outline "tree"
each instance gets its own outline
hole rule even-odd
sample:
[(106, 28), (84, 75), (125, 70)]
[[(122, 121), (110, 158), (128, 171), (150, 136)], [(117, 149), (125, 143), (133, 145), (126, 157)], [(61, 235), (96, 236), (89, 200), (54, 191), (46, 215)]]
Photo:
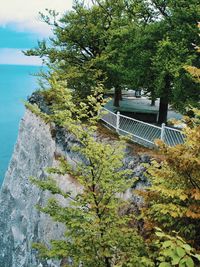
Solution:
[[(185, 117), (185, 122), (188, 126), (184, 129), (185, 137), (185, 143), (174, 147), (167, 147), (162, 141), (157, 141), (161, 149), (161, 154), (164, 155), (164, 161), (160, 162), (152, 161), (147, 170), (147, 175), (151, 181), (151, 185), (146, 192), (138, 192), (144, 197), (146, 204), (142, 210), (145, 221), (145, 227), (147, 231), (155, 227), (156, 229), (156, 236), (160, 239), (153, 243), (156, 247), (156, 259), (154, 260), (161, 262), (159, 266), (196, 266), (200, 260), (199, 255), (195, 253), (195, 250), (183, 240), (183, 238), (199, 250), (200, 210), (199, 211), (200, 196), (200, 148), (199, 144), (200, 130), (200, 110), (192, 109), (193, 113), (193, 118)], [(194, 77), (195, 81), (199, 83), (198, 68), (186, 66), (186, 68)], [(155, 225), (158, 225), (166, 230), (168, 234), (165, 234), (160, 228), (156, 228)], [(150, 234), (150, 240), (153, 234)], [(183, 237), (178, 236), (179, 234)], [(155, 259), (155, 254), (153, 254)]]
[(91, 9), (84, 6), (80, 3), (76, 3), (73, 7), (73, 11), (68, 11), (58, 22), (55, 16), (55, 12), (50, 10), (48, 15), (42, 15), (42, 19), (53, 27), (54, 36), (48, 41), (43, 41), (38, 43), (38, 47), (27, 51), (25, 55), (34, 55), (39, 56), (44, 59), (49, 67), (57, 70), (61, 80), (67, 80), (69, 88), (73, 89), (77, 95), (83, 98), (90, 94), (92, 89), (98, 82), (100, 83), (104, 81), (105, 77), (100, 68), (101, 62), (101, 56), (106, 44), (106, 31), (109, 26), (109, 18), (105, 17), (102, 21), (103, 15), (100, 9), (96, 6)]
[[(97, 84), (103, 84), (106, 89), (115, 88), (114, 106), (118, 106), (121, 95), (121, 89), (130, 88), (143, 88), (150, 94), (153, 101), (160, 97), (159, 120), (160, 124), (167, 121), (167, 112), (169, 103), (182, 112), (187, 104), (199, 101), (199, 88), (184, 69), (185, 65), (199, 65), (199, 56), (194, 53), (193, 44), (199, 41), (198, 29), (194, 26), (200, 21), (200, 16), (197, 0), (189, 1), (185, 0), (165, 1), (155, 0), (147, 1), (143, 0), (131, 1), (120, 0), (116, 1), (95, 0), (91, 6), (84, 5), (84, 1), (76, 1), (73, 11), (68, 11), (60, 20), (56, 22), (55, 12), (51, 11), (49, 16), (42, 16), (44, 21), (53, 26), (54, 37), (48, 42), (39, 42), (38, 48), (26, 52), (27, 55), (37, 55), (46, 59), (50, 66), (59, 70), (61, 80), (67, 80), (69, 88), (82, 97), (86, 97)], [(50, 16), (54, 16), (51, 22)]]
[[(168, 106), (170, 102), (172, 102), (173, 91), (175, 90), (175, 86), (176, 78), (181, 79), (180, 72), (183, 68), (185, 60), (185, 57), (187, 57), (188, 49), (184, 48), (183, 43), (176, 43), (172, 42), (168, 37), (166, 39), (159, 42), (157, 46), (157, 50), (156, 54), (153, 59), (153, 67), (156, 74), (155, 85), (157, 89), (157, 93), (160, 95), (160, 99), (159, 114), (158, 123), (160, 124), (167, 121), (167, 116)], [(191, 78), (190, 81), (192, 83)]]
[(149, 94), (153, 104), (158, 96), (155, 89), (155, 80), (156, 76), (155, 72), (153, 68), (153, 56), (156, 52), (156, 46), (158, 42), (161, 38), (162, 34), (159, 30), (159, 23), (152, 23), (148, 24), (144, 23), (138, 27), (139, 26), (132, 25), (128, 25), (125, 33), (125, 30), (121, 37), (119, 44), (123, 44), (121, 50), (123, 51), (120, 59), (122, 68), (126, 74), (125, 79), (126, 86), (131, 89), (136, 89), (140, 88), (144, 90), (146, 94)]
[(151, 94), (153, 99), (160, 98), (159, 119), (160, 124), (167, 121), (167, 112), (169, 103), (173, 105), (176, 109), (183, 112), (186, 106), (190, 103), (199, 103), (199, 88), (184, 69), (185, 65), (198, 64), (199, 56), (195, 54), (192, 43), (198, 43), (199, 38), (196, 26), (200, 18), (198, 6), (198, 1), (161, 1), (154, 0), (150, 1), (142, 1), (146, 3), (144, 16), (137, 28), (133, 27), (129, 27), (129, 33), (125, 33), (129, 41), (119, 43), (121, 44), (122, 57), (121, 61), (124, 68), (129, 75), (127, 75), (127, 81), (128, 87), (138, 88), (142, 88)]
[[(198, 42), (199, 38), (196, 26), (200, 17), (198, 6), (198, 1), (195, 0), (191, 1), (161, 1), (153, 0), (151, 1), (161, 18), (161, 26), (163, 30), (163, 38), (158, 42), (156, 55), (153, 58), (153, 65), (156, 76), (155, 84), (160, 100), (159, 123), (165, 122), (167, 117), (167, 109), (169, 103), (174, 104), (175, 107), (182, 110), (185, 108), (185, 104), (196, 99), (196, 104), (199, 100), (199, 89), (192, 81), (183, 67), (187, 64), (191, 64), (198, 61), (198, 56), (195, 55), (192, 44)], [(188, 85), (190, 85), (190, 90), (188, 90)]]
[[(49, 177), (46, 181), (41, 181), (36, 178), (32, 178), (32, 182), (44, 190), (49, 190), (53, 195), (58, 194), (69, 201), (69, 206), (63, 206), (56, 198), (49, 199), (47, 206), (38, 208), (43, 212), (48, 214), (57, 221), (63, 223), (66, 227), (65, 237), (61, 240), (55, 240), (51, 241), (51, 247), (47, 248), (44, 244), (36, 244), (33, 246), (39, 250), (41, 256), (49, 258), (67, 259), (71, 259), (73, 263), (72, 266), (78, 266), (81, 262), (86, 266), (103, 266), (107, 267), (116, 266), (146, 266), (152, 262), (145, 257), (147, 254), (144, 243), (133, 224), (133, 215), (127, 212), (129, 201), (124, 201), (121, 195), (129, 188), (133, 181), (130, 177), (130, 171), (123, 168), (124, 145), (121, 141), (115, 144), (107, 142), (96, 137), (96, 126), (98, 117), (97, 112), (101, 106), (94, 96), (88, 96), (89, 107), (84, 103), (80, 103), (79, 109), (73, 102), (70, 91), (54, 80), (50, 82), (51, 87), (48, 91), (42, 92), (50, 106), (52, 111), (52, 115), (47, 115), (51, 121), (71, 132), (77, 140), (77, 144), (73, 146), (73, 150), (80, 156), (80, 161), (77, 161), (75, 167), (70, 166), (65, 158), (60, 158), (60, 167), (48, 169), (51, 175), (56, 174), (62, 175), (69, 174), (73, 176), (82, 187), (82, 191), (74, 197), (57, 186), (55, 180)], [(28, 106), (34, 111), (34, 107), (29, 104)]]
[[(146, 55), (142, 49), (142, 41), (138, 39), (138, 35), (143, 36), (144, 32), (144, 25), (151, 21), (151, 17), (146, 5), (145, 1), (138, 0), (136, 1), (122, 1), (123, 4), (121, 6), (122, 11), (121, 15), (118, 14), (116, 18), (113, 22), (113, 26), (109, 32), (109, 41), (105, 51), (107, 55), (107, 60), (106, 64), (107, 72), (107, 77), (113, 79), (116, 83), (115, 87), (116, 91), (114, 102), (114, 106), (119, 106), (119, 102), (121, 89), (137, 89), (142, 85), (138, 81), (143, 78), (146, 74), (143, 67), (143, 70), (138, 71), (138, 65), (142, 66), (147, 62), (143, 60)], [(121, 7), (119, 5), (116, 9)], [(137, 62), (134, 65), (133, 62)], [(144, 53), (145, 55), (141, 54)]]
[(200, 211), (199, 207), (200, 201), (200, 147), (199, 143), (200, 133), (200, 114), (199, 110), (196, 110), (196, 117), (191, 119), (187, 118), (188, 127), (184, 128), (185, 140), (184, 144), (181, 144), (174, 147), (168, 147), (160, 141), (158, 144), (160, 145), (161, 152), (164, 156), (164, 160), (160, 163), (153, 161), (147, 171), (152, 186), (146, 189), (146, 191), (141, 193), (144, 197), (147, 205), (144, 208), (143, 213), (145, 217), (146, 228), (150, 229), (156, 225), (163, 228), (167, 232), (174, 230), (178, 232), (185, 239), (199, 249), (199, 242), (200, 238), (199, 234), (200, 230)]
[(47, 41), (42, 41), (38, 43), (38, 47), (25, 52), (26, 55), (39, 56), (44, 59), (48, 66), (59, 71), (60, 79), (63, 80), (67, 80), (69, 88), (74, 90), (76, 97), (80, 96), (84, 98), (91, 93), (93, 87), (97, 86), (97, 84), (103, 84), (108, 89), (115, 88), (115, 98), (114, 102), (117, 107), (121, 96), (121, 89), (123, 86), (123, 76), (121, 70), (118, 68), (112, 69), (108, 60), (109, 56), (106, 50), (109, 43), (110, 37), (112, 30), (118, 28), (123, 25), (125, 21), (123, 18), (124, 17), (125, 5), (124, 1), (120, 0), (116, 1), (110, 0), (108, 1), (93, 1), (93, 5), (89, 6), (85, 6), (84, 1), (77, 1), (74, 3), (73, 10), (66, 12), (64, 16), (58, 20), (56, 18), (56, 13), (50, 10), (48, 15), (42, 15), (42, 19), (47, 23), (53, 27), (54, 36)]

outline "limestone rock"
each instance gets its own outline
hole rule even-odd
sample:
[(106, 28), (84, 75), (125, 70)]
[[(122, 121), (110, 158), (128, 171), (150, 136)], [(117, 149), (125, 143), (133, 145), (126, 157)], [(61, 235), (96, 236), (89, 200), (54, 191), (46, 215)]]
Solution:
[[(36, 257), (36, 253), (32, 248), (32, 243), (40, 241), (48, 244), (49, 240), (61, 237), (63, 234), (64, 227), (60, 224), (53, 222), (49, 216), (38, 211), (34, 206), (38, 203), (45, 203), (50, 196), (49, 192), (43, 192), (28, 181), (30, 176), (34, 176), (43, 179), (46, 175), (45, 168), (54, 165), (55, 161), (54, 157), (56, 153), (61, 153), (62, 147), (57, 145), (51, 134), (50, 126), (44, 123), (41, 119), (37, 117), (28, 110), (21, 122), (19, 132), (18, 138), (11, 161), (2, 186), (0, 196), (0, 267), (24, 267), (51, 266), (54, 263), (42, 262)], [(58, 177), (60, 184), (67, 189), (73, 191), (75, 195), (77, 190), (79, 190), (79, 186), (69, 177)]]
[[(62, 129), (53, 128), (29, 111), (26, 111), (25, 115), (20, 124), (18, 139), (0, 193), (0, 267), (46, 267), (59, 266), (59, 262), (41, 260), (37, 258), (37, 252), (32, 249), (32, 242), (40, 242), (48, 244), (51, 239), (58, 239), (63, 236), (64, 226), (58, 223), (52, 221), (50, 217), (38, 211), (35, 207), (36, 204), (45, 204), (47, 200), (50, 196), (50, 192), (43, 192), (37, 187), (30, 183), (29, 177), (33, 176), (43, 180), (46, 176), (45, 168), (57, 165), (56, 155), (64, 155), (71, 164), (74, 164), (74, 159), (77, 161), (81, 160), (77, 154), (70, 149), (77, 142), (72, 135)], [(146, 181), (143, 175), (144, 168), (139, 166), (141, 162), (148, 162), (147, 157), (135, 156), (127, 155), (124, 161), (129, 168), (133, 170), (133, 174), (139, 177), (137, 188), (144, 186)], [(55, 177), (59, 185), (66, 191), (71, 191), (74, 196), (81, 190), (81, 186), (69, 176), (65, 176), (57, 176)], [(138, 201), (132, 194), (132, 188), (123, 194), (123, 198), (129, 198)], [(69, 203), (62, 203), (65, 205)]]

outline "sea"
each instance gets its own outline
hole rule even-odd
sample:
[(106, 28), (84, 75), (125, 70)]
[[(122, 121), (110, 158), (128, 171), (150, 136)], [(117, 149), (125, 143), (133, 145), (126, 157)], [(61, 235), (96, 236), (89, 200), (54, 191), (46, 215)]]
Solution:
[(20, 121), (23, 116), (25, 110), (23, 101), (28, 99), (26, 98), (31, 95), (32, 92), (38, 88), (37, 78), (35, 74), (37, 74), (42, 67), (36, 66), (12, 65), (0, 65), (0, 185), (1, 185), (8, 167), (17, 138), (18, 133), (18, 129)]

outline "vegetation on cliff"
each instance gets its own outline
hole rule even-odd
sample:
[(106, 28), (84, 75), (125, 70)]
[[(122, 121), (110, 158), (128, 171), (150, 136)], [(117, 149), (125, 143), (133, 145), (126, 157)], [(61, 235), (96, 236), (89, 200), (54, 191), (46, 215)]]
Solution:
[[(82, 186), (82, 191), (76, 197), (72, 197), (70, 192), (65, 192), (57, 186), (52, 177), (43, 182), (32, 177), (32, 181), (44, 190), (49, 190), (53, 195), (58, 194), (69, 200), (70, 205), (66, 207), (54, 198), (50, 199), (47, 206), (38, 208), (43, 212), (49, 214), (53, 219), (66, 224), (66, 231), (63, 240), (52, 240), (51, 247), (46, 247), (42, 244), (35, 244), (34, 248), (38, 248), (42, 257), (62, 259), (63, 264), (71, 262), (72, 266), (76, 266), (82, 262), (86, 266), (176, 266), (195, 266), (199, 260), (199, 256), (192, 247), (198, 248), (199, 213), (198, 209), (199, 203), (199, 148), (198, 142), (199, 134), (199, 126), (198, 113), (194, 119), (187, 119), (188, 126), (185, 130), (186, 140), (185, 144), (170, 149), (161, 143), (160, 150), (166, 157), (162, 163), (152, 162), (148, 169), (148, 175), (153, 185), (141, 193), (147, 204), (143, 209), (140, 216), (129, 209), (131, 205), (130, 200), (122, 200), (123, 193), (136, 181), (129, 170), (123, 168), (124, 146), (123, 141), (110, 143), (100, 139), (96, 134), (97, 124), (99, 117), (98, 112), (101, 107), (101, 89), (97, 88), (95, 94), (88, 97), (88, 104), (84, 103), (75, 104), (70, 90), (57, 81), (56, 74), (53, 79), (49, 81), (50, 86), (49, 90), (42, 92), (49, 104), (51, 111), (50, 115), (45, 114), (45, 119), (65, 128), (73, 134), (78, 142), (72, 149), (82, 158), (82, 162), (76, 162), (74, 167), (70, 166), (65, 158), (60, 158), (60, 167), (48, 169), (50, 176), (57, 174), (62, 175), (71, 174)], [(145, 231), (139, 232), (137, 219), (144, 223)], [(41, 110), (37, 109), (35, 114), (40, 115)], [(165, 232), (161, 230), (154, 226), (160, 226)]]
[(51, 106), (52, 113), (50, 116), (53, 122), (71, 132), (75, 137), (78, 143), (73, 146), (73, 150), (80, 155), (82, 160), (75, 162), (75, 167), (72, 167), (65, 158), (60, 158), (60, 167), (56, 168), (50, 168), (48, 171), (52, 174), (64, 175), (69, 174), (76, 179), (82, 187), (82, 192), (73, 198), (69, 192), (64, 192), (58, 187), (52, 177), (43, 182), (32, 177), (32, 182), (38, 185), (44, 190), (48, 190), (53, 194), (58, 194), (69, 200), (69, 206), (64, 206), (54, 198), (50, 199), (46, 207), (39, 207), (40, 210), (50, 215), (54, 219), (66, 225), (65, 239), (61, 240), (52, 240), (50, 250), (42, 244), (35, 244), (34, 247), (40, 249), (40, 255), (44, 257), (55, 257), (68, 261), (72, 260), (73, 266), (77, 266), (82, 262), (84, 266), (135, 266), (146, 266), (147, 261), (152, 262), (147, 257), (148, 253), (143, 239), (139, 234), (137, 229), (133, 224), (135, 219), (134, 214), (129, 211), (130, 201), (123, 200), (122, 195), (134, 183), (135, 179), (130, 177), (131, 171), (123, 168), (123, 162), (125, 146), (123, 141), (114, 143), (110, 143), (100, 139), (96, 134), (99, 110), (101, 106), (94, 96), (89, 96), (88, 99), (89, 106), (84, 103), (80, 103), (78, 107), (72, 101), (72, 97), (70, 91), (54, 80), (50, 82), (51, 88), (44, 93)]
[(197, 248), (199, 247), (200, 211), (200, 144), (198, 140), (200, 139), (200, 118), (196, 111), (196, 117), (186, 121), (191, 125), (184, 130), (185, 136), (185, 143), (172, 147), (168, 147), (161, 142), (160, 145), (161, 153), (165, 155), (165, 160), (160, 163), (153, 161), (151, 165), (148, 168), (148, 176), (151, 182), (151, 186), (142, 194), (146, 201), (147, 205), (143, 211), (145, 215), (147, 224), (145, 227), (150, 228), (156, 224), (168, 231), (172, 229), (177, 231), (189, 241), (193, 242)]
[[(135, 181), (129, 170), (123, 168), (124, 141), (116, 141), (111, 144), (98, 136), (96, 132), (101, 107), (104, 103), (103, 94), (106, 88), (114, 87), (118, 99), (121, 89), (133, 86), (133, 78), (137, 87), (145, 87), (146, 91), (151, 93), (152, 98), (161, 97), (160, 122), (165, 121), (167, 105), (169, 101), (182, 109), (188, 101), (199, 105), (199, 81), (198, 56), (192, 44), (198, 41), (198, 31), (194, 26), (199, 17), (198, 1), (130, 1), (94, 1), (94, 5), (87, 7), (77, 1), (73, 11), (68, 12), (57, 24), (55, 14), (52, 10), (55, 37), (49, 47), (45, 42), (39, 43), (38, 49), (31, 50), (26, 54), (46, 56), (51, 69), (48, 81), (48, 90), (42, 91), (51, 111), (49, 114), (43, 114), (37, 106), (26, 104), (29, 108), (47, 122), (52, 122), (72, 133), (78, 141), (72, 149), (82, 158), (72, 168), (65, 158), (59, 158), (60, 167), (48, 169), (51, 177), (55, 174), (63, 175), (70, 174), (81, 184), (83, 190), (74, 197), (57, 186), (53, 178), (42, 181), (32, 177), (32, 182), (45, 190), (69, 200), (70, 206), (64, 206), (54, 198), (50, 199), (47, 206), (38, 208), (66, 226), (66, 231), (63, 240), (52, 240), (50, 247), (40, 244), (34, 244), (42, 257), (61, 259), (63, 266), (131, 267), (150, 266), (168, 267), (173, 266), (187, 267), (200, 266), (199, 244), (200, 238), (200, 147), (199, 143), (200, 133), (200, 111), (193, 108), (193, 118), (185, 118), (186, 128), (184, 129), (185, 143), (174, 147), (168, 147), (158, 140), (159, 152), (165, 159), (161, 162), (153, 160), (147, 167), (147, 176), (152, 186), (134, 193), (141, 194), (144, 202), (138, 215), (129, 209), (131, 202), (122, 198), (123, 194)], [(138, 222), (144, 226), (144, 231), (138, 231)], [(47, 23), (51, 23), (49, 16), (42, 16)], [(84, 100), (74, 98), (76, 91)], [(198, 79), (196, 83), (186, 70)], [(196, 67), (183, 67), (193, 62)], [(67, 89), (66, 80), (71, 89)]]

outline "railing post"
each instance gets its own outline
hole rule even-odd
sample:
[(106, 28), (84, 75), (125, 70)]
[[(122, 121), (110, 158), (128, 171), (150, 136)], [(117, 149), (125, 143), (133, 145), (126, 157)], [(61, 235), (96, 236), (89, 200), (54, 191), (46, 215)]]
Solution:
[(165, 126), (165, 123), (162, 123), (161, 128), (161, 140), (165, 141), (164, 140)]
[(116, 132), (119, 132), (120, 120), (120, 113), (118, 110), (117, 114), (116, 127)]

